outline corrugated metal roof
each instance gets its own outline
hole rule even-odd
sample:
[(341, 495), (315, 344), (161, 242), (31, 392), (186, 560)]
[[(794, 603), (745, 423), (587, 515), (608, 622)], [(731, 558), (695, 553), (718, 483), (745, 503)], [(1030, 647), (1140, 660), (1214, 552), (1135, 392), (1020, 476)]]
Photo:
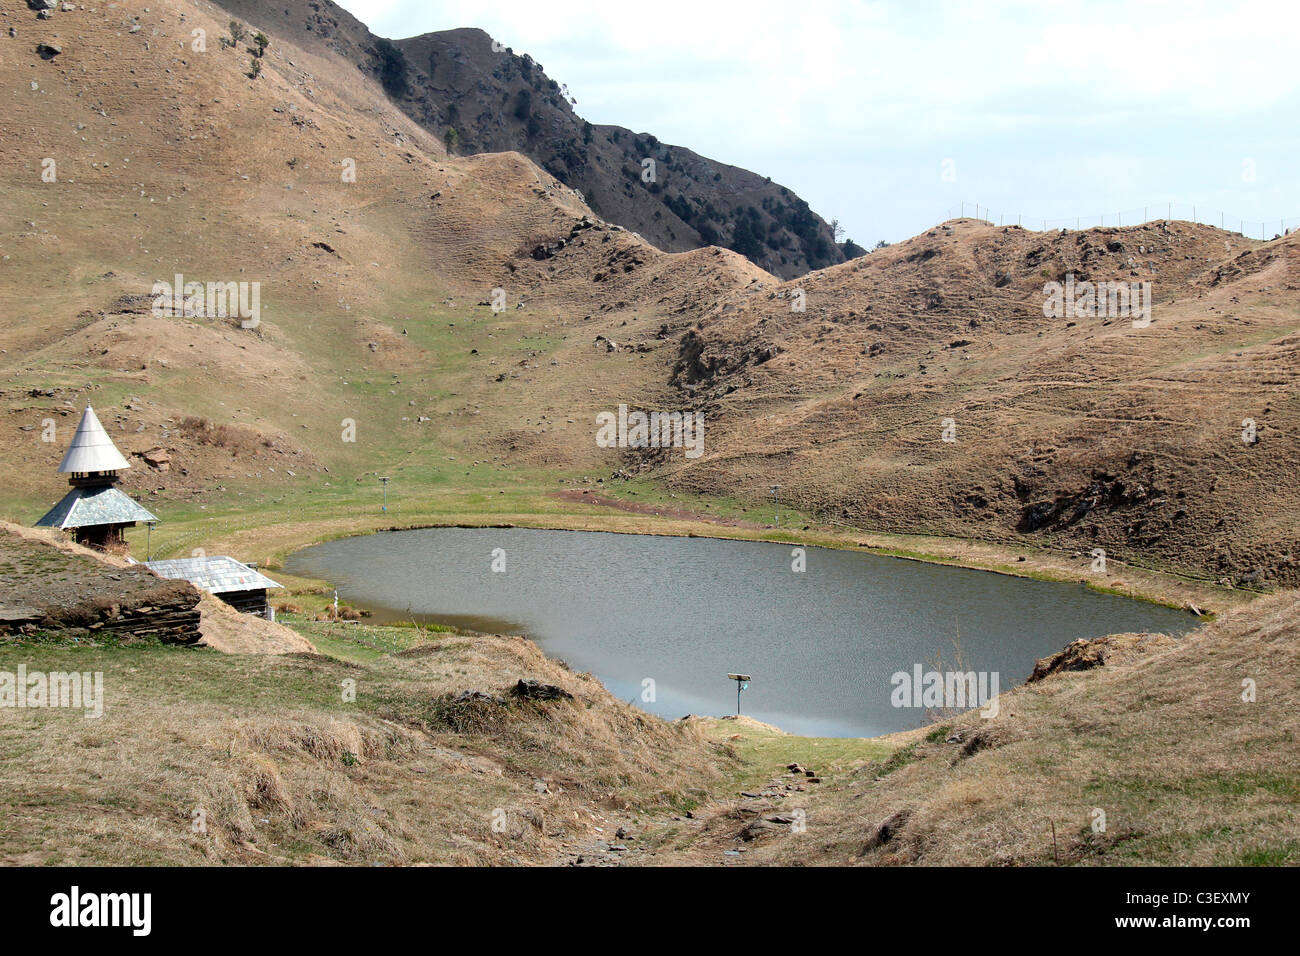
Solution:
[(227, 556), (207, 556), (179, 559), (147, 561), (145, 565), (162, 577), (188, 580), (196, 586), (215, 594), (267, 588), (280, 588), (279, 584), (261, 574), (257, 571)]
[(132, 467), (121, 454), (101, 424), (92, 407), (87, 406), (69, 447), (58, 469), (58, 473), (78, 473), (119, 470)]
[(121, 491), (111, 486), (74, 488), (35, 524), (39, 527), (52, 527), (62, 529), (87, 527), (100, 525), (155, 521), (159, 520)]

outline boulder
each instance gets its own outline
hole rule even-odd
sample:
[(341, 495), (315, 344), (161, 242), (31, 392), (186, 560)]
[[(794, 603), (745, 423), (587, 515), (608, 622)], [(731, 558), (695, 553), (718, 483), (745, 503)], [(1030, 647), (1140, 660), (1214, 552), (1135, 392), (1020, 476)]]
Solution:
[(155, 447), (138, 454), (150, 468), (160, 472), (165, 472), (169, 471), (172, 459), (169, 452), (161, 447)]

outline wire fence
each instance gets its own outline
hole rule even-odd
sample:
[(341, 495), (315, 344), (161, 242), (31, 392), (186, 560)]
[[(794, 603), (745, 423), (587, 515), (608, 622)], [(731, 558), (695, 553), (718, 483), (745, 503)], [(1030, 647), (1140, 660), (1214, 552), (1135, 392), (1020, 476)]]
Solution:
[(1063, 228), (1076, 230), (1101, 226), (1133, 226), (1155, 221), (1178, 220), (1206, 224), (1250, 238), (1266, 239), (1287, 234), (1289, 230), (1300, 227), (1300, 215), (1262, 221), (1248, 220), (1211, 207), (1185, 203), (1167, 202), (1110, 213), (1050, 219), (994, 211), (980, 204), (964, 201), (949, 208), (945, 214), (945, 219), (974, 217), (1000, 226), (1017, 225), (1042, 231)]

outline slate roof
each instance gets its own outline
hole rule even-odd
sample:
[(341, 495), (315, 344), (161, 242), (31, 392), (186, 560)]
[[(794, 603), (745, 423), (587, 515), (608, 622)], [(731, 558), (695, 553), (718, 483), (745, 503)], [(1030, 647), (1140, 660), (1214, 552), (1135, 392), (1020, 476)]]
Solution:
[(122, 455), (104, 429), (93, 409), (87, 405), (67, 452), (58, 469), (59, 474), (123, 470), (132, 467)]
[(124, 524), (159, 520), (121, 491), (111, 486), (74, 488), (36, 523), (36, 527), (52, 527), (62, 529), (86, 527), (109, 524)]
[(183, 579), (214, 594), (269, 588), (280, 588), (279, 584), (261, 574), (257, 571), (227, 556), (207, 556), (178, 559), (148, 561), (145, 565), (164, 578)]

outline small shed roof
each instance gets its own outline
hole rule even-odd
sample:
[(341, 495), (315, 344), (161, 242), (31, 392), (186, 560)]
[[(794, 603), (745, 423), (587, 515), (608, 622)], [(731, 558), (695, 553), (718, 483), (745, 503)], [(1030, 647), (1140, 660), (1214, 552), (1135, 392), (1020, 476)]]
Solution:
[(187, 580), (196, 586), (215, 594), (270, 588), (279, 588), (281, 585), (229, 556), (206, 556), (178, 559), (148, 561), (145, 565), (162, 577)]
[(139, 522), (157, 521), (157, 518), (124, 493), (111, 486), (101, 487), (75, 487), (36, 523), (36, 527), (52, 527), (62, 529), (87, 527), (111, 524), (128, 524)]
[(58, 469), (58, 473), (82, 473), (119, 470), (131, 467), (129, 463), (121, 454), (101, 424), (92, 407), (87, 405), (67, 452)]

